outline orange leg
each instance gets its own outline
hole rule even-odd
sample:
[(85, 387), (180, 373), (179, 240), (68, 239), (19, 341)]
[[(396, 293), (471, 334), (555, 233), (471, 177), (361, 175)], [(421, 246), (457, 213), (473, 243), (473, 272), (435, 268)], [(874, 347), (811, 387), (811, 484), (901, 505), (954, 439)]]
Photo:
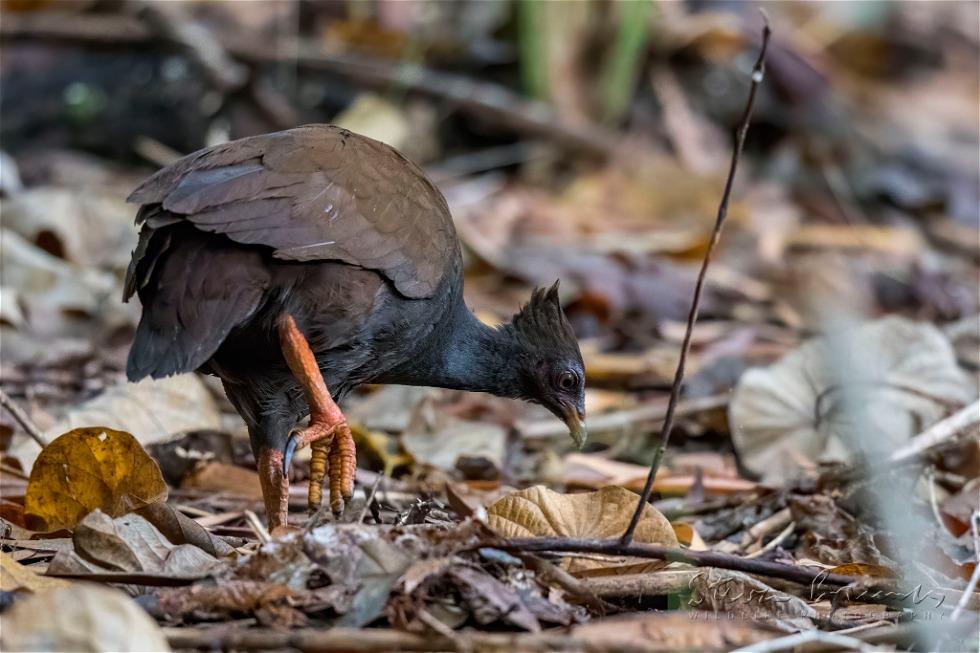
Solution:
[(278, 328), (282, 350), (289, 367), (304, 391), (310, 410), (309, 426), (291, 435), (287, 444), (283, 461), (283, 474), (288, 469), (295, 450), (310, 444), (312, 451), (310, 483), (308, 504), (311, 511), (316, 511), (320, 506), (324, 478), (329, 476), (330, 498), (331, 509), (337, 516), (343, 511), (345, 500), (352, 496), (356, 462), (356, 456), (353, 439), (345, 417), (330, 395), (308, 342), (300, 331), (291, 315), (283, 314), (279, 319)]
[(283, 465), (283, 452), (263, 446), (258, 455), (257, 464), (266, 512), (269, 530), (274, 531), (279, 528), (287, 525), (289, 483)]

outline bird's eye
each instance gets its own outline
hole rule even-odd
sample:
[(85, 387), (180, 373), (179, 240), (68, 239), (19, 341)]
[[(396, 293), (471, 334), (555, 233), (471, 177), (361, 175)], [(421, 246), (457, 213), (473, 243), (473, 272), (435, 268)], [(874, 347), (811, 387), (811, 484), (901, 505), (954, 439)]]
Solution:
[(577, 377), (571, 372), (566, 371), (561, 374), (558, 381), (558, 384), (561, 389), (566, 391), (571, 390), (577, 385)]

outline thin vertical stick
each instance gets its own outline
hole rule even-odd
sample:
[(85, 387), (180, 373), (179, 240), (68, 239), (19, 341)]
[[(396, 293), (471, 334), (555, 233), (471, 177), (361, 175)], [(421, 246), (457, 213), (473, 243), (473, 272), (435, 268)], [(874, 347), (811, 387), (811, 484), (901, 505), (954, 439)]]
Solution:
[(25, 411), (2, 390), (0, 390), (0, 406), (7, 410), (10, 414), (33, 440), (43, 449), (47, 444), (41, 432)]
[(752, 69), (750, 91), (743, 115), (737, 129), (731, 163), (710, 241), (697, 278), (677, 368), (671, 389), (662, 432), (661, 442), (655, 453), (641, 496), (627, 529), (621, 539), (622, 545), (630, 544), (644, 507), (650, 497), (654, 480), (661, 463), (673, 429), (675, 411), (684, 377), (685, 366), (690, 347), (694, 325), (697, 320), (703, 287), (713, 251), (719, 240), (722, 228), (726, 219), (729, 201), (740, 157), (745, 141), (758, 88), (764, 77), (766, 52), (771, 32), (767, 19), (763, 13), (765, 22), (762, 35), (762, 43), (758, 58)]

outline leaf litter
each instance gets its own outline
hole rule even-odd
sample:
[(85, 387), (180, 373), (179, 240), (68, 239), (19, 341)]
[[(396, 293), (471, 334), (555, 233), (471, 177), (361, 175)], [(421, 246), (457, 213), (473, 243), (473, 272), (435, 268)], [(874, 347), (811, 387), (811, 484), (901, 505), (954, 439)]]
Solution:
[[(849, 627), (850, 647), (916, 644), (902, 627), (947, 619), (958, 602), (972, 619), (980, 604), (969, 583), (976, 573), (977, 419), (917, 450), (917, 437), (977, 399), (977, 268), (975, 71), (962, 65), (976, 54), (975, 9), (947, 4), (926, 18), (911, 3), (867, 12), (799, 5), (772, 6), (778, 36), (725, 233), (710, 274), (672, 441), (635, 542), (757, 561), (815, 574), (814, 582), (618, 555), (523, 553), (506, 547), (507, 537), (617, 538), (655, 450), (698, 261), (706, 245), (720, 184), (718, 158), (746, 81), (734, 56), (752, 48), (755, 16), (696, 11), (660, 2), (624, 132), (629, 142), (602, 163), (565, 152), (561, 136), (502, 122), (486, 133), (470, 125), (466, 103), (434, 131), (432, 118), (445, 110), (429, 96), (381, 101), (351, 86), (357, 129), (401, 141), (450, 175), (441, 176), (466, 248), (468, 302), (488, 323), (505, 319), (534, 285), (562, 277), (563, 299), (586, 353), (592, 443), (585, 453), (573, 452), (559, 423), (539, 407), (427, 389), (365, 388), (347, 406), (359, 443), (358, 497), (341, 523), (303, 517), (309, 459), (297, 457), (290, 500), (296, 533), (265, 542), (254, 465), (243, 429), (225, 402), (195, 375), (130, 386), (123, 381), (124, 359), (137, 314), (118, 303), (119, 277), (132, 238), (118, 199), (144, 172), (85, 157), (59, 131), (48, 134), (53, 151), (4, 143), (4, 213), (0, 383), (51, 443), (44, 453), (6, 413), (0, 431), (4, 650), (166, 650), (168, 639), (188, 648), (499, 650), (727, 650), (802, 631), (813, 648), (832, 648), (820, 638)], [(462, 32), (438, 10), (424, 20), (397, 2), (381, 29), (358, 18), (342, 28), (312, 8), (308, 28), (337, 52), (375, 53)], [(603, 99), (590, 99), (593, 70), (577, 58), (550, 54), (540, 96), (588, 121), (603, 116)], [(904, 557), (896, 524), (874, 506), (895, 480), (921, 556)], [(259, 112), (223, 110), (208, 132), (252, 133), (274, 103)], [(838, 366), (832, 312), (855, 306), (848, 366)], [(93, 429), (124, 444), (77, 450), (54, 438), (75, 429)], [(282, 9), (253, 2), (234, 28), (244, 38)], [(470, 20), (487, 34), (480, 47), (499, 45), (508, 19), (489, 10)], [(182, 152), (205, 144), (181, 119), (159, 141)], [(411, 55), (431, 67), (467, 59), (441, 43)], [(601, 7), (582, 4), (581, 30), (616, 30)], [(861, 395), (868, 428), (853, 442), (850, 397)], [(871, 474), (874, 459), (911, 446), (901, 465)], [(317, 71), (300, 62), (295, 73), (306, 89), (325, 87)], [(116, 14), (81, 8), (76, 23)], [(540, 28), (556, 39), (568, 26), (552, 20)], [(403, 38), (426, 20), (445, 28)], [(206, 24), (223, 10), (190, 8)], [(836, 371), (857, 366), (860, 378), (836, 379)], [(58, 473), (55, 458), (88, 476)], [(844, 591), (819, 575), (851, 578)], [(304, 107), (325, 122), (339, 112)], [(927, 577), (908, 593), (912, 568)], [(84, 44), (71, 64), (90, 65)], [(133, 151), (160, 155), (142, 139)], [(106, 139), (101, 122), (84, 133)], [(105, 141), (133, 145), (130, 133)]]

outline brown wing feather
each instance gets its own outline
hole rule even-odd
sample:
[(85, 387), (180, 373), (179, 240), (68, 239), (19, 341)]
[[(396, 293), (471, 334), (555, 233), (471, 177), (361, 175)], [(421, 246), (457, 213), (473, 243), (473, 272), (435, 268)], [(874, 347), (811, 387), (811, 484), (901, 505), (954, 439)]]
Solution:
[(275, 257), (288, 260), (337, 260), (384, 273), (405, 296), (416, 298), (431, 296), (460, 248), (445, 199), (419, 168), (387, 145), (329, 125), (311, 125), (281, 132), (243, 139), (190, 155), (157, 173), (133, 192), (128, 201), (144, 204), (160, 204), (165, 211), (186, 218), (201, 230), (225, 234), (238, 243), (263, 245), (273, 248)]

